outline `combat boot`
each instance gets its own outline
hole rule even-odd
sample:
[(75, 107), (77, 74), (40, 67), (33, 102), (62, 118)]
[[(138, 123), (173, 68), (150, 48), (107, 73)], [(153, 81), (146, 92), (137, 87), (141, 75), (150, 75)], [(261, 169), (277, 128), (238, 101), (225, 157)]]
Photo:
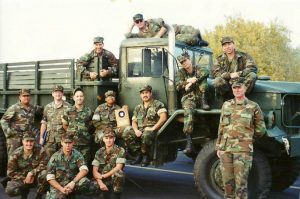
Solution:
[(206, 94), (204, 92), (201, 97), (201, 106), (203, 110), (209, 110), (210, 108), (210, 107), (207, 102)]
[(143, 158), (142, 154), (140, 153), (138, 153), (138, 154), (134, 161), (133, 161), (129, 164), (133, 165), (141, 163), (141, 162)]
[(184, 154), (189, 154), (193, 153), (192, 139), (190, 134), (188, 134), (186, 135), (187, 141), (187, 143), (185, 149), (183, 151)]
[(150, 159), (148, 155), (147, 154), (143, 154), (143, 158), (141, 164), (142, 167), (145, 167), (149, 165), (150, 163)]

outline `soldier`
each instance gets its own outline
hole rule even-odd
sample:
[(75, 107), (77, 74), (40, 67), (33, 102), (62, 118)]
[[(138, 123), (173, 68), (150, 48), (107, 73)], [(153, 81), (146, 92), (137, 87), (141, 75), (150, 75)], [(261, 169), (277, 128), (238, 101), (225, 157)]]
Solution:
[[(145, 21), (142, 14), (137, 14), (133, 16), (133, 23), (130, 27), (128, 31), (125, 35), (126, 38), (149, 38), (151, 37), (160, 38), (164, 36), (166, 36), (167, 30), (167, 28), (162, 18), (153, 19), (149, 19)], [(132, 33), (132, 28), (133, 30), (134, 26), (137, 26), (139, 30), (140, 31), (136, 34), (137, 33)]]
[(177, 72), (175, 82), (176, 80), (176, 88), (178, 92), (182, 95), (181, 103), (184, 110), (184, 126), (183, 131), (187, 138), (187, 142), (186, 147), (183, 152), (187, 154), (192, 153), (192, 140), (191, 135), (193, 132), (193, 124), (194, 110), (196, 107), (196, 102), (199, 101), (203, 110), (209, 110), (210, 106), (207, 103), (207, 99), (206, 95), (208, 87), (207, 78), (209, 74), (207, 68), (201, 67), (193, 67), (188, 53), (184, 52), (180, 56), (176, 57), (183, 67)]
[(23, 133), (26, 131), (33, 131), (34, 129), (34, 119), (36, 112), (36, 108), (32, 105), (30, 103), (30, 90), (26, 89), (21, 89), (19, 92), (19, 102), (9, 107), (3, 116), (1, 120), (1, 125), (6, 138), (8, 156), (10, 156), (14, 150), (21, 146), (22, 145), (22, 141)]
[(220, 95), (222, 97), (229, 93), (230, 96), (232, 96), (230, 84), (237, 79), (243, 79), (245, 83), (246, 89), (246, 94), (251, 92), (257, 78), (257, 67), (253, 59), (247, 53), (236, 50), (236, 48), (233, 39), (227, 36), (221, 39), (222, 48), (223, 50), (223, 54), (217, 57), (216, 62), (213, 67), (212, 73), (214, 78), (213, 84), (216, 90), (216, 94)]
[(48, 163), (47, 168), (47, 180), (51, 186), (50, 187), (50, 192), (47, 193), (46, 198), (49, 199), (55, 199), (74, 198), (76, 193), (92, 194), (96, 189), (88, 178), (84, 177), (88, 174), (88, 168), (84, 159), (81, 153), (75, 149), (73, 149), (74, 141), (74, 135), (67, 133), (62, 135), (61, 140), (62, 149), (53, 154)]
[(222, 176), (224, 187), (224, 198), (247, 198), (247, 182), (249, 171), (252, 165), (253, 143), (253, 138), (262, 137), (266, 131), (263, 114), (258, 104), (245, 98), (246, 87), (243, 81), (241, 80), (233, 83), (232, 88), (233, 94), (236, 98), (226, 101), (223, 105), (221, 112), (220, 122), (217, 141), (216, 145), (217, 155), (220, 159), (221, 165)]
[(202, 39), (201, 35), (200, 30), (188, 25), (181, 25), (173, 24), (173, 27), (175, 32), (175, 36), (176, 40), (186, 43), (186, 44), (191, 45), (208, 46), (208, 42)]
[(9, 159), (7, 169), (7, 174), (12, 179), (8, 183), (5, 191), (10, 197), (21, 195), (21, 199), (26, 199), (29, 192), (29, 188), (32, 188), (34, 184), (38, 184), (36, 199), (40, 199), (46, 191), (48, 184), (46, 180), (46, 166), (48, 161), (48, 157), (43, 149), (35, 145), (35, 135), (30, 132), (26, 132), (23, 136), (22, 143), (24, 145), (16, 149), (12, 154)]
[(48, 156), (51, 157), (52, 154), (60, 149), (61, 145), (60, 144), (60, 139), (61, 135), (65, 132), (62, 125), (62, 117), (64, 112), (70, 105), (66, 102), (63, 101), (63, 94), (64, 88), (60, 85), (55, 85), (52, 89), (52, 96), (54, 100), (54, 101), (50, 103), (45, 106), (44, 111), (43, 117), (41, 121), (40, 136), (40, 143), (42, 146), (43, 144)]
[(120, 198), (121, 193), (123, 189), (125, 178), (123, 170), (126, 161), (125, 156), (125, 150), (122, 148), (115, 145), (115, 135), (114, 131), (111, 127), (107, 127), (104, 131), (103, 142), (105, 143), (105, 147), (100, 148), (96, 153), (95, 158), (92, 163), (93, 167), (93, 175), (96, 181), (95, 182), (100, 189), (103, 193), (104, 199), (108, 199), (113, 198), (115, 199)]
[(109, 81), (111, 77), (117, 77), (118, 73), (118, 68), (117, 64), (118, 64), (117, 60), (113, 53), (103, 48), (104, 46), (104, 42), (103, 44), (104, 38), (102, 37), (95, 37), (94, 40), (94, 48), (91, 52), (86, 54), (79, 58), (77, 66), (78, 68), (79, 76), (85, 80), (89, 80), (94, 81), (97, 77), (104, 81)]
[(91, 161), (91, 149), (92, 139), (91, 132), (92, 122), (91, 124), (92, 116), (92, 112), (89, 107), (85, 106), (84, 103), (84, 93), (82, 89), (80, 88), (76, 88), (73, 93), (73, 97), (75, 104), (71, 107), (70, 107), (64, 112), (62, 120), (63, 124), (63, 128), (69, 133), (71, 133), (74, 135), (75, 143), (74, 148), (80, 152), (84, 157), (85, 161), (89, 164)]
[(123, 137), (127, 146), (129, 150), (134, 153), (138, 153), (137, 158), (130, 164), (137, 164), (141, 163), (142, 167), (148, 166), (150, 162), (150, 148), (157, 132), (167, 119), (167, 111), (163, 103), (157, 100), (153, 99), (152, 94), (152, 87), (149, 85), (144, 85), (139, 89), (140, 95), (141, 100), (142, 98), (142, 103), (136, 106), (133, 113), (132, 122), (132, 127), (124, 130)]
[(105, 99), (106, 103), (99, 105), (96, 109), (92, 119), (93, 124), (96, 129), (95, 134), (95, 142), (103, 146), (103, 133), (106, 127), (111, 127), (113, 128), (118, 139), (122, 139), (122, 133), (121, 129), (117, 128), (116, 118), (115, 114), (115, 110), (122, 108), (120, 106), (116, 104), (116, 94), (114, 91), (110, 90), (105, 93)]

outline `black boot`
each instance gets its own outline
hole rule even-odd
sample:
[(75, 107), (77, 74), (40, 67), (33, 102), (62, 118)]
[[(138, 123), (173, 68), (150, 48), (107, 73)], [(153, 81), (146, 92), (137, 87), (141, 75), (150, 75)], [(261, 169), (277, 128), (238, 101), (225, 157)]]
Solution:
[(10, 177), (7, 176), (3, 178), (0, 183), (2, 184), (4, 189), (6, 188), (7, 184), (7, 182), (11, 180)]
[(186, 135), (187, 141), (187, 143), (185, 149), (183, 151), (184, 154), (191, 154), (193, 152), (192, 139), (190, 135), (188, 134)]
[(142, 167), (145, 167), (149, 165), (150, 163), (150, 159), (148, 155), (147, 154), (143, 154), (143, 158), (141, 164)]
[(201, 106), (203, 110), (209, 110), (210, 108), (210, 107), (207, 102), (206, 94), (204, 92), (201, 97)]
[(139, 153), (135, 159), (135, 160), (131, 162), (131, 165), (133, 165), (141, 163), (143, 157), (141, 153)]

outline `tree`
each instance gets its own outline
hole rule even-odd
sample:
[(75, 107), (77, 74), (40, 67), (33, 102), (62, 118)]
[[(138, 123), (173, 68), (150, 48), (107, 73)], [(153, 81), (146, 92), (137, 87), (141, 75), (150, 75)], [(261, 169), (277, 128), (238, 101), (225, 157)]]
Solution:
[(300, 73), (299, 65), (300, 57), (300, 49), (294, 49), (290, 46), (289, 31), (286, 27), (278, 23), (276, 20), (266, 25), (262, 23), (253, 21), (247, 21), (240, 17), (228, 17), (225, 25), (219, 25), (215, 27), (215, 30), (211, 31), (205, 31), (204, 38), (208, 41), (216, 56), (220, 55), (222, 51), (220, 43), (222, 36), (228, 35), (234, 38), (236, 46), (239, 50), (246, 52), (253, 57), (257, 64), (259, 69), (258, 76), (270, 76), (272, 80), (287, 81), (299, 81), (300, 77), (295, 75)]

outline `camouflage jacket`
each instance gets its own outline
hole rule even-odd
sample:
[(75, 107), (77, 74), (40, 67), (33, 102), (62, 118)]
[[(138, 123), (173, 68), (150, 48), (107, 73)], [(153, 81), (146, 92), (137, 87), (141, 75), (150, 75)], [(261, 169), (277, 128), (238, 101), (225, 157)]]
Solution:
[[(146, 21), (145, 22), (145, 26), (147, 26), (147, 31), (140, 31), (140, 29), (138, 33), (129, 33), (125, 34), (125, 37), (128, 38), (148, 38), (155, 37), (156, 35), (160, 30), (163, 27), (168, 28), (165, 25), (164, 20), (162, 18), (158, 18), (156, 19), (149, 19)], [(166, 34), (162, 36), (167, 36), (167, 34)]]
[(60, 136), (64, 131), (63, 127), (62, 126), (62, 117), (65, 110), (70, 106), (67, 102), (63, 102), (63, 103), (60, 107), (56, 107), (54, 102), (51, 102), (45, 106), (43, 116), (41, 123), (43, 123), (47, 125), (47, 131), (49, 135), (52, 134), (51, 136)]
[(89, 53), (88, 53), (81, 57), (80, 58), (77, 63), (77, 68), (82, 78), (86, 79), (90, 79), (89, 74), (91, 72), (95, 72), (99, 74), (100, 72), (101, 71), (96, 71), (97, 67), (98, 66), (99, 66), (99, 70), (104, 69), (109, 70), (110, 72), (110, 76), (106, 78), (102, 78), (103, 80), (107, 80), (111, 77), (117, 77), (118, 75), (118, 62), (116, 58), (113, 53), (105, 49), (103, 49), (103, 54), (99, 55), (93, 50)]
[(115, 110), (120, 109), (121, 107), (115, 104), (111, 107), (107, 106), (107, 103), (103, 103), (96, 108), (92, 121), (95, 128), (99, 129), (103, 129), (108, 126), (110, 126), (114, 128), (116, 127), (116, 121)]
[(60, 149), (60, 150), (54, 153), (51, 157), (48, 163), (47, 168), (47, 181), (55, 179), (60, 185), (64, 186), (74, 179), (81, 169), (84, 169), (88, 171), (88, 166), (87, 168), (86, 163), (83, 156), (80, 152), (75, 149), (72, 149), (72, 154), (68, 157), (65, 156), (62, 149)]
[(92, 138), (90, 133), (91, 129), (91, 126), (92, 112), (89, 107), (84, 106), (81, 110), (77, 110), (75, 106), (75, 105), (66, 110), (64, 113), (63, 117), (63, 121), (68, 127), (67, 131), (70, 132), (74, 133), (74, 138), (76, 146), (77, 145), (89, 145), (91, 142), (91, 138)]
[(253, 137), (260, 137), (264, 135), (266, 131), (263, 114), (258, 104), (246, 98), (243, 102), (237, 103), (234, 98), (225, 102), (222, 107), (219, 128), (218, 133), (218, 137), (216, 146), (216, 150), (228, 151), (237, 152), (253, 152)]
[(34, 146), (32, 156), (31, 154), (28, 158), (24, 156), (24, 149), (22, 145), (21, 147), (17, 148), (10, 157), (8, 163), (7, 170), (7, 174), (11, 179), (16, 180), (24, 180), (29, 172), (30, 172), (35, 176), (37, 176), (41, 171), (46, 170), (48, 159), (48, 157), (44, 149), (37, 146)]
[(34, 121), (36, 112), (36, 108), (30, 104), (28, 108), (27, 108), (23, 106), (20, 102), (18, 102), (7, 109), (7, 110), (4, 114), (1, 120), (1, 125), (6, 138), (14, 137), (18, 136), (18, 137), (22, 138), (23, 134), (23, 132), (30, 130), (30, 131), (34, 130)]
[(160, 117), (159, 115), (164, 112), (168, 112), (167, 111), (163, 103), (157, 100), (153, 99), (152, 99), (148, 107), (146, 108), (145, 109), (143, 103), (140, 104), (135, 107), (133, 114), (132, 120), (138, 121), (137, 122), (138, 128), (141, 129), (145, 128), (146, 127), (152, 127), (159, 121)]
[(244, 77), (250, 73), (251, 72), (257, 73), (257, 67), (254, 61), (251, 56), (246, 53), (238, 51), (236, 51), (236, 55), (234, 59), (230, 62), (227, 56), (223, 53), (222, 55), (218, 56), (215, 63), (213, 67), (212, 74), (214, 78), (219, 77), (221, 77), (225, 79), (230, 79), (230, 73), (235, 72), (239, 72), (240, 77)]
[(98, 170), (99, 173), (104, 174), (110, 171), (115, 167), (116, 167), (116, 164), (124, 164), (124, 166), (126, 161), (125, 156), (125, 150), (121, 147), (119, 147), (116, 145), (115, 144), (109, 153), (106, 152), (106, 148), (104, 147), (101, 148), (96, 152), (95, 157), (92, 163), (93, 166), (97, 166), (99, 167)]
[[(199, 91), (199, 86), (202, 82), (202, 81), (207, 79), (209, 75), (209, 71), (204, 67), (199, 67), (195, 66), (197, 67), (193, 67), (193, 71), (192, 74), (190, 74), (183, 68), (182, 68), (176, 73), (175, 82), (177, 91), (181, 93), (183, 96), (192, 92), (197, 95), (198, 95), (197, 91)], [(190, 90), (186, 91), (184, 87), (188, 84), (187, 79), (192, 78), (192, 77), (196, 77), (197, 79), (196, 83), (191, 86)]]

